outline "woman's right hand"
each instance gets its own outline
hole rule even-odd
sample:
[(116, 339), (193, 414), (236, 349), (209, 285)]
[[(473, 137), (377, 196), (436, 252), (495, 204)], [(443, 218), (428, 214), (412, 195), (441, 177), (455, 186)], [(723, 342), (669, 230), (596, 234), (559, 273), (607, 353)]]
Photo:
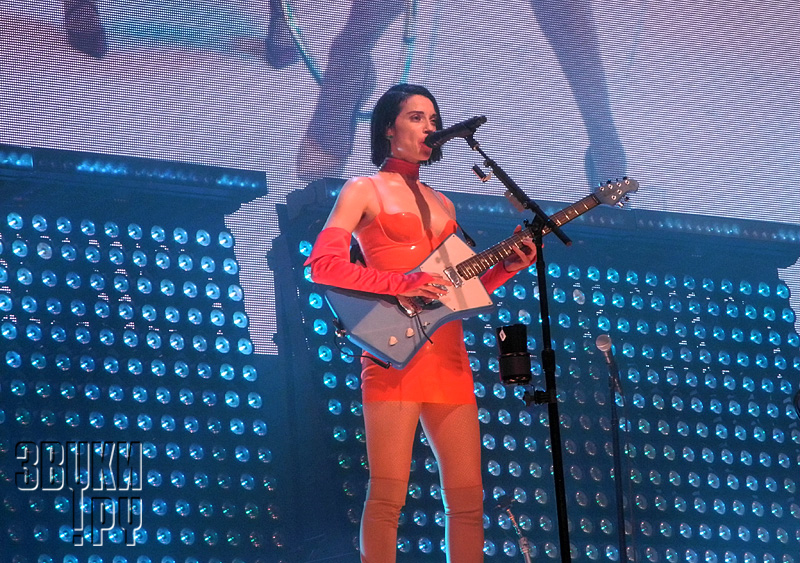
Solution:
[[(432, 274), (424, 272), (417, 272), (405, 275), (411, 287), (407, 290), (398, 294), (401, 297), (421, 297), (431, 299), (438, 299), (447, 294), (454, 285), (449, 280), (438, 274)], [(418, 279), (408, 279), (415, 276)]]
[(397, 296), (398, 301), (403, 309), (408, 312), (419, 313), (422, 307), (417, 297), (432, 300), (437, 300), (448, 293), (449, 289), (453, 285), (450, 281), (439, 275), (418, 272), (406, 275), (406, 278), (413, 276), (418, 276), (421, 284), (399, 294)]

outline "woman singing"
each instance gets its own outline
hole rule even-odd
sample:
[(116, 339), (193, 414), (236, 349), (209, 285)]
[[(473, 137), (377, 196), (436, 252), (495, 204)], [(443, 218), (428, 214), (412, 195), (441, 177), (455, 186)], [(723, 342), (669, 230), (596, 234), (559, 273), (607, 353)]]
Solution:
[[(362, 360), (363, 409), (370, 479), (361, 522), (360, 549), (362, 562), (379, 563), (395, 562), (398, 519), (406, 498), (412, 450), (417, 425), (420, 420), (438, 463), (446, 520), (447, 562), (466, 563), (483, 561), (483, 497), (480, 455), (480, 437), (472, 377), (463, 338), (461, 321), (452, 321), (438, 329), (404, 369), (382, 368), (367, 357)], [(322, 232), (317, 239), (309, 260), (312, 279), (318, 283), (405, 298), (412, 297), (439, 298), (453, 286), (441, 276), (425, 273), (403, 274), (419, 265), (444, 239), (457, 231), (453, 203), (419, 180), (420, 163), (429, 164), (441, 159), (441, 149), (432, 149), (424, 143), (427, 135), (443, 127), (437, 101), (425, 87), (405, 84), (394, 86), (380, 97), (371, 116), (371, 160), (380, 170), (373, 176), (352, 178), (344, 186)], [(490, 293), (535, 260), (535, 246), (527, 239), (523, 248), (485, 273), (480, 280)], [(366, 267), (349, 262), (349, 249), (353, 235), (363, 251)]]

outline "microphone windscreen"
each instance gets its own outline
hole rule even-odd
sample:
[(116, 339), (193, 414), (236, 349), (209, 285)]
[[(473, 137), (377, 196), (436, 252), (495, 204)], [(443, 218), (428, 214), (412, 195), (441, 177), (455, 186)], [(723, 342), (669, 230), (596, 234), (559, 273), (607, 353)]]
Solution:
[(527, 333), (526, 326), (522, 324), (516, 324), (514, 325), (504, 326), (497, 328), (497, 339), (499, 350), (501, 355), (518, 354), (527, 352)]
[(606, 334), (602, 334), (597, 337), (596, 342), (596, 347), (602, 352), (610, 352), (612, 345), (611, 337)]

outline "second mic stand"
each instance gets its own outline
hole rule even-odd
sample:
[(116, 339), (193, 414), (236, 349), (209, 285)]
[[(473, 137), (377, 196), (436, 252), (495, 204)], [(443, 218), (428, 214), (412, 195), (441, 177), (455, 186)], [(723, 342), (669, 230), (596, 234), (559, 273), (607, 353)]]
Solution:
[(484, 159), (485, 164), (503, 184), (522, 208), (531, 210), (535, 216), (533, 223), (525, 222), (526, 226), (531, 228), (537, 252), (536, 267), (543, 342), (541, 356), (541, 361), (544, 374), (546, 387), (545, 391), (536, 391), (532, 394), (526, 391), (523, 397), (526, 405), (547, 403), (554, 479), (561, 562), (571, 563), (571, 555), (563, 463), (563, 458), (555, 374), (556, 362), (551, 339), (547, 284), (545, 276), (546, 270), (543, 253), (543, 229), (548, 228), (568, 247), (572, 242), (560, 229), (558, 225), (531, 199), (522, 190), (502, 169), (496, 162), (488, 157), (472, 135), (465, 139), (472, 149), (478, 152)]
[[(626, 563), (630, 560), (627, 547), (624, 511), (624, 499), (623, 484), (624, 476), (621, 461), (620, 434), (619, 417), (617, 411), (616, 397), (618, 392), (622, 395), (619, 372), (615, 363), (609, 362), (609, 371), (610, 412), (612, 432), (612, 449), (614, 460), (614, 475), (617, 512), (617, 533), (620, 553), (619, 560)], [(633, 502), (629, 497), (628, 502)]]

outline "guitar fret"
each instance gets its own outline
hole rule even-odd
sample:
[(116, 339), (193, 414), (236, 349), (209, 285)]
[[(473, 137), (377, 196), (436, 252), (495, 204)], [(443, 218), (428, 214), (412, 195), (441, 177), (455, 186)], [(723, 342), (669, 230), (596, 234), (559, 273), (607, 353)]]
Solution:
[[(470, 279), (483, 273), (497, 263), (512, 255), (515, 247), (521, 247), (524, 239), (532, 235), (530, 227), (514, 234), (509, 238), (482, 252), (456, 265), (454, 270), (464, 279)], [(590, 194), (572, 205), (551, 215), (552, 222), (559, 227), (588, 211), (601, 203), (600, 198), (594, 194)], [(599, 188), (598, 193), (604, 195), (604, 203), (609, 203), (609, 197), (613, 200), (615, 194), (618, 200), (622, 192), (621, 183), (616, 185), (614, 189), (610, 189), (611, 185)], [(628, 191), (635, 191), (638, 186), (635, 182), (627, 181)], [(545, 235), (551, 232), (550, 227), (546, 226), (542, 230), (542, 234)], [(611, 196), (606, 193), (608, 190), (613, 192)]]

